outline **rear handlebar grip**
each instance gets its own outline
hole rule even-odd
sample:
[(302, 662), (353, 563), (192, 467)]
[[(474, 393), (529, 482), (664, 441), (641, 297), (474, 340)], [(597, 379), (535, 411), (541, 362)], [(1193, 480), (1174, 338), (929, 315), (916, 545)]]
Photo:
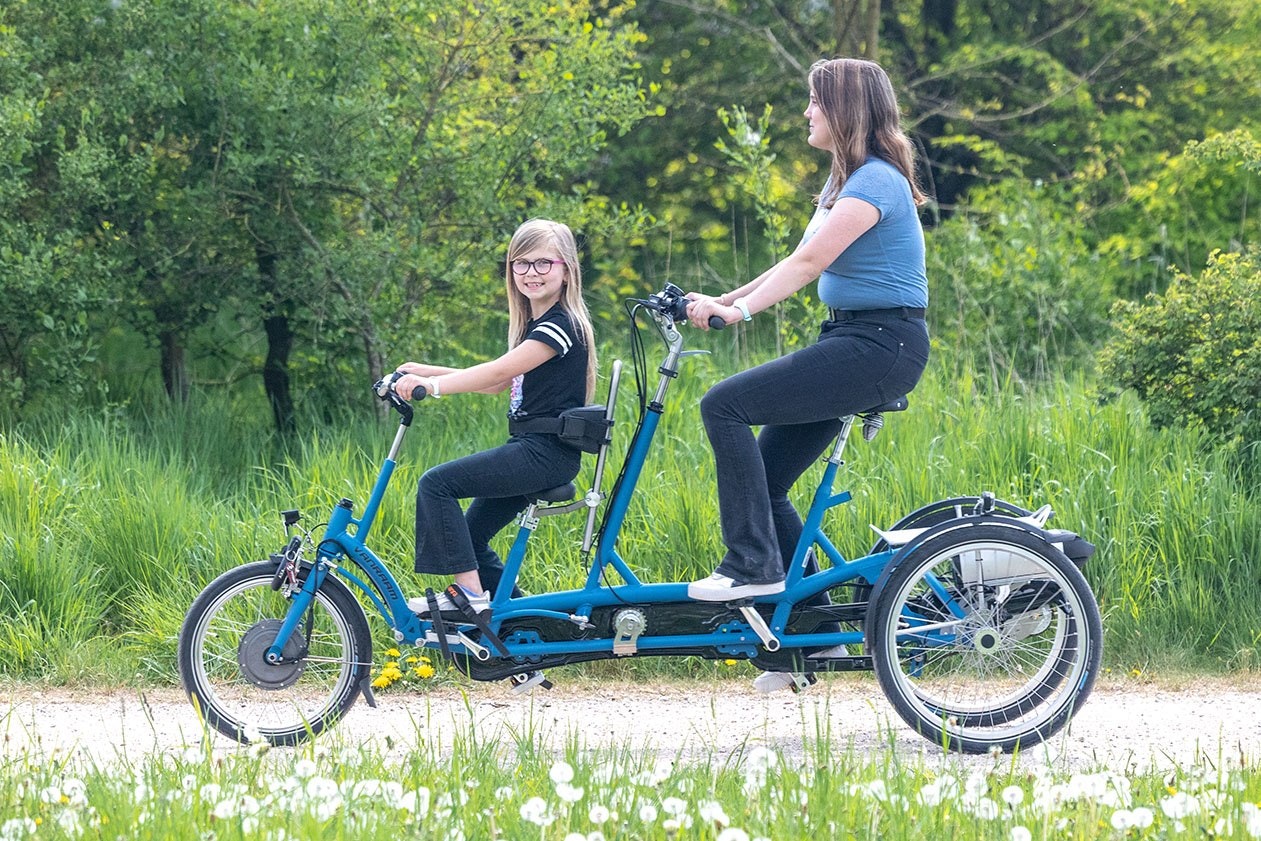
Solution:
[(726, 322), (719, 316), (715, 315), (711, 315), (708, 322), (710, 328), (716, 330), (722, 330), (727, 326)]

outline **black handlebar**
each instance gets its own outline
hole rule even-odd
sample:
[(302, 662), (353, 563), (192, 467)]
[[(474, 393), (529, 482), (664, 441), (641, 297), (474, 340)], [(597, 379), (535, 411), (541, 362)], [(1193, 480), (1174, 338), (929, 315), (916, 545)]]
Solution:
[[(671, 283), (667, 283), (661, 291), (640, 302), (650, 308), (666, 315), (676, 322), (688, 321), (687, 306), (692, 303), (692, 299), (686, 297), (682, 289)], [(721, 317), (714, 315), (708, 319), (709, 328), (717, 330), (723, 329), (728, 325)]]

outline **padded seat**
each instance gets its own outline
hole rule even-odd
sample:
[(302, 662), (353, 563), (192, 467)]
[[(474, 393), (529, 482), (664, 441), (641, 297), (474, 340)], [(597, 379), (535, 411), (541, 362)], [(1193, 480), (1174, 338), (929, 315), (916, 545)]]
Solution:
[(573, 499), (576, 494), (576, 488), (575, 483), (571, 482), (561, 486), (555, 487), (528, 495), (528, 496), (537, 501), (542, 502), (555, 503), (566, 502)]
[(886, 403), (857, 413), (862, 416), (878, 413), (884, 413), (902, 411), (907, 410), (909, 403), (907, 396), (902, 396)]

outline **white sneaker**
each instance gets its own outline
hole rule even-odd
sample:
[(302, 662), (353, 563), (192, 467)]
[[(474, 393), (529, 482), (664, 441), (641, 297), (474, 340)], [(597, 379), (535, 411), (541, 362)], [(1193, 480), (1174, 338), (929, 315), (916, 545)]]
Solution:
[(785, 591), (785, 584), (783, 580), (766, 584), (739, 584), (733, 579), (718, 573), (713, 573), (710, 577), (690, 583), (687, 590), (688, 598), (700, 601), (730, 601), (750, 597), (776, 594)]
[[(484, 591), (480, 594), (475, 595), (464, 591), (474, 612), (480, 613), (490, 609), (490, 595), (488, 591)], [(413, 598), (408, 600), (408, 608), (418, 615), (428, 615), (430, 611), (429, 603), (426, 597), (422, 596)], [(458, 608), (445, 592), (436, 594), (436, 602), (438, 611), (442, 613), (453, 612), (460, 612)]]
[(827, 649), (810, 654), (807, 659), (827, 659), (850, 656), (850, 652), (848, 648), (845, 644), (838, 644)]
[(785, 672), (763, 672), (754, 679), (753, 686), (757, 691), (763, 694), (771, 694), (781, 690), (793, 688), (795, 682), (792, 674)]

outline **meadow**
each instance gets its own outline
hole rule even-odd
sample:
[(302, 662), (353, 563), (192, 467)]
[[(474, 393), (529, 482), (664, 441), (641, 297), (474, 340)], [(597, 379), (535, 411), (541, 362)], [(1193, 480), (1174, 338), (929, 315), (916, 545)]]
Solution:
[(587, 751), (574, 739), (559, 751), (539, 749), (537, 735), (525, 729), (507, 746), (469, 729), (458, 734), (449, 753), (428, 749), (421, 733), (414, 752), (387, 757), (380, 745), (333, 746), (326, 741), (295, 750), (268, 748), (265, 742), (226, 751), (197, 744), (138, 762), (98, 766), (68, 756), (15, 758), (0, 776), (0, 841), (34, 838), (222, 839), (381, 838), (600, 841), (607, 839), (697, 839), (701, 841), (808, 838), (968, 839), (1188, 839), (1261, 837), (1261, 773), (1229, 756), (1167, 771), (1132, 774), (1104, 769), (1069, 772), (996, 755), (968, 765), (951, 761), (899, 761), (892, 751), (863, 752), (837, 745), (831, 733), (807, 734), (804, 755), (790, 758), (760, 744), (702, 761), (680, 762), (622, 747)]
[[(31, 419), (0, 434), (0, 676), (63, 685), (171, 684), (175, 679), (174, 650), (183, 612), (204, 583), (231, 566), (265, 557), (284, 544), (279, 510), (299, 507), (313, 528), (342, 495), (363, 504), (393, 435), (394, 421), (376, 416), (367, 390), (346, 396), (347, 409), (339, 422), (310, 422), (291, 440), (275, 436), (262, 418), (212, 393), (195, 393), (189, 404)], [(846, 556), (862, 555), (876, 539), (868, 525), (888, 527), (904, 514), (932, 500), (986, 491), (1030, 509), (1047, 502), (1056, 510), (1050, 525), (1076, 530), (1098, 547), (1086, 570), (1105, 616), (1105, 665), (1119, 670), (1228, 672), (1255, 668), (1261, 632), (1261, 581), (1254, 564), (1261, 551), (1261, 501), (1230, 454), (1214, 450), (1193, 430), (1154, 430), (1135, 401), (1100, 402), (1089, 382), (1059, 382), (1037, 390), (930, 374), (912, 396), (910, 411), (892, 416), (873, 444), (852, 443), (836, 490), (850, 489), (853, 501), (829, 512), (828, 533)], [(695, 407), (705, 384), (722, 375), (721, 361), (697, 357), (686, 362), (619, 542), (620, 552), (646, 581), (687, 580), (707, 573), (720, 553), (712, 462)], [(414, 484), (426, 465), (497, 442), (503, 434), (501, 397), (421, 402), (371, 542), (407, 588), (427, 585), (411, 572)], [(550, 518), (535, 536), (521, 582), (528, 592), (579, 585), (586, 571), (579, 547), (584, 517)], [(636, 412), (634, 389), (624, 384), (615, 431), (615, 451), (628, 443)], [(650, 659), (628, 664), (584, 667), (689, 675), (693, 665)], [(803, 509), (822, 468), (807, 473), (796, 489)], [(589, 481), (594, 459), (588, 459), (578, 484)]]

